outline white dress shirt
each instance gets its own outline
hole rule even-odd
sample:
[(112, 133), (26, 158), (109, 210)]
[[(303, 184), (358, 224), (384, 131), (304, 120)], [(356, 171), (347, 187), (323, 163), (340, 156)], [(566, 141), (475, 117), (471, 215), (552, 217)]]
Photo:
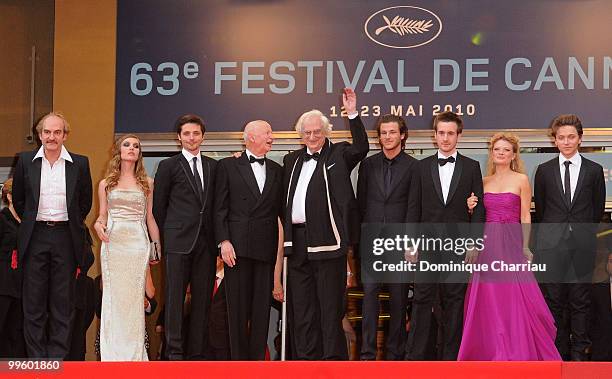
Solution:
[(201, 154), (195, 155), (192, 154), (185, 149), (183, 147), (182, 152), (183, 156), (185, 157), (188, 162), (191, 169), (193, 175), (193, 160), (194, 156), (197, 160), (196, 166), (197, 164), (198, 171), (202, 185), (204, 186), (203, 173), (202, 161)]
[[(457, 157), (457, 150), (452, 155), (455, 159), (455, 163), (448, 162), (443, 166), (438, 166), (440, 181), (443, 195), (444, 203), (446, 204), (448, 197), (451, 182), (454, 171), (456, 161)], [(449, 158), (445, 156), (438, 150), (437, 157), (444, 159)]]
[[(303, 163), (294, 194), (292, 206), (292, 224), (299, 224), (307, 222), (305, 210), (305, 199), (309, 183), (315, 170), (317, 165), (317, 160), (311, 159), (308, 161)], [(308, 154), (315, 154), (307, 148), (306, 150)], [(322, 149), (319, 149), (319, 154)]]
[[(316, 168), (318, 162), (311, 158), (308, 162), (303, 162), (302, 168), (297, 183), (292, 205), (292, 224), (297, 224), (306, 223), (305, 203), (305, 199), (309, 183)], [(356, 112), (348, 115), (348, 119), (353, 119), (360, 115)], [(313, 155), (315, 152), (311, 152), (309, 148), (307, 148), (307, 153)], [(320, 154), (322, 148), (317, 151)]]
[(581, 155), (577, 152), (569, 159), (565, 158), (562, 154), (559, 154), (559, 165), (561, 177), (561, 181), (564, 192), (565, 190), (565, 166), (564, 162), (568, 160), (572, 162), (569, 167), (570, 175), (570, 181), (571, 195), (570, 199), (573, 200), (573, 198), (577, 185), (578, 178), (580, 170), (581, 162)]
[(40, 148), (32, 160), (41, 159), (40, 193), (38, 210), (36, 218), (37, 221), (68, 221), (68, 216), (66, 192), (66, 182), (65, 161), (73, 162), (72, 158), (64, 146), (62, 146), (59, 159), (52, 166), (44, 154), (44, 147)]
[[(256, 179), (260, 192), (263, 193), (263, 189), (266, 181), (266, 177), (265, 160), (263, 165), (257, 162), (249, 163), (252, 169)], [(260, 157), (253, 154), (247, 149), (246, 150), (247, 159), (252, 156), (257, 159), (265, 158), (265, 156)]]

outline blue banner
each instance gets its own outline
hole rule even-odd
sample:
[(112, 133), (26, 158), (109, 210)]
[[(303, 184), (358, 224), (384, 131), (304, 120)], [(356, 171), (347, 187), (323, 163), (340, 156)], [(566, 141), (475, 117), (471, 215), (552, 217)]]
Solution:
[(296, 119), (304, 111), (317, 108), (329, 116), (336, 130), (346, 129), (340, 106), (340, 90), (347, 85), (356, 89), (362, 117), (370, 126), (379, 114), (393, 113), (405, 116), (411, 129), (429, 129), (432, 115), (449, 109), (462, 115), (468, 129), (495, 129), (546, 128), (553, 117), (561, 113), (578, 113), (585, 127), (611, 127), (612, 21), (612, 2), (605, 0), (510, 1), (470, 0), (454, 1), (438, 0), (398, 2), (381, 0), (361, 1), (258, 1), (118, 0), (116, 100), (116, 132), (170, 132), (176, 117), (187, 112), (201, 114), (211, 131), (240, 131), (247, 120), (268, 119), (275, 130), (291, 130)]

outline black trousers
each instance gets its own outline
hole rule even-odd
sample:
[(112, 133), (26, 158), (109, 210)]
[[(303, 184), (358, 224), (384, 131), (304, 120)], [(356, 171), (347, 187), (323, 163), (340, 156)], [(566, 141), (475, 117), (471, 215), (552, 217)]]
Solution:
[(580, 242), (571, 237), (562, 241), (556, 249), (540, 251), (535, 258), (538, 263), (545, 263), (548, 271), (539, 276), (540, 286), (548, 306), (554, 318), (557, 329), (555, 344), (562, 357), (567, 358), (576, 355), (584, 355), (591, 342), (589, 335), (589, 315), (591, 304), (591, 283), (594, 260), (594, 251), (580, 250)]
[[(591, 284), (585, 283), (542, 283), (541, 286), (544, 297), (554, 318), (557, 329), (555, 344), (562, 357), (566, 357), (575, 353), (584, 354), (586, 350), (591, 344), (588, 332), (589, 328), (590, 296), (590, 292)], [(569, 313), (569, 322), (565, 322), (564, 314), (567, 310)]]
[[(415, 276), (414, 293), (411, 317), (411, 324), (406, 345), (406, 360), (426, 360), (430, 358), (453, 361), (457, 359), (462, 337), (464, 302), (468, 278), (467, 274), (459, 271), (443, 272), (430, 271), (416, 271)], [(434, 263), (445, 263), (462, 261), (464, 257), (449, 253), (433, 252), (422, 252), (419, 259)], [(437, 300), (439, 300), (441, 310), (438, 322), (441, 333), (440, 343), (435, 357), (431, 357), (428, 353), (436, 341), (430, 341), (431, 337), (437, 335), (433, 329), (436, 325), (433, 321), (434, 314), (432, 310)]]
[(228, 316), (229, 335), (231, 356), (231, 360), (264, 360), (268, 334), (270, 307), (273, 282), (273, 263), (260, 261), (244, 257), (237, 257), (236, 264), (232, 269), (225, 264), (224, 271), (224, 276)]
[[(165, 255), (166, 272), (165, 293), (165, 336), (166, 342), (165, 349), (167, 360), (205, 360), (206, 344), (208, 340), (208, 319), (215, 275), (216, 257), (208, 253), (203, 239), (196, 244), (198, 248), (189, 254), (177, 254), (169, 253)], [(185, 295), (188, 284), (190, 285), (191, 297), (191, 310), (189, 320), (189, 333), (185, 346), (183, 339), (185, 325), (183, 324)]]
[(377, 345), (376, 346), (380, 305), (378, 299), (378, 295), (383, 286), (387, 287), (390, 295), (389, 304), (389, 309), (390, 317), (386, 339), (386, 360), (404, 360), (406, 337), (406, 309), (408, 284), (399, 283), (387, 284), (371, 283), (363, 283), (364, 296), (362, 306), (362, 342), (360, 359), (365, 360), (376, 360)]
[(23, 330), (23, 322), (22, 299), (10, 296), (0, 295), (0, 358), (25, 358), (26, 354)]
[(95, 281), (83, 272), (81, 272), (75, 282), (75, 315), (74, 319), (70, 352), (66, 358), (67, 360), (76, 361), (84, 361), (87, 349), (87, 331), (92, 322), (95, 315)]
[(346, 340), (342, 325), (342, 320), (345, 313), (344, 304), (346, 281), (346, 257), (342, 257), (320, 260), (309, 260), (307, 255), (306, 248), (305, 228), (293, 228), (293, 254), (288, 257), (288, 305), (291, 316), (289, 318), (293, 344), (292, 349), (293, 358), (297, 360), (347, 360), (348, 356)]
[(23, 294), (24, 334), (28, 356), (32, 358), (49, 358), (64, 359), (69, 352), (75, 308), (74, 300), (76, 264), (74, 256), (72, 239), (68, 225), (48, 226), (36, 223), (28, 249), (25, 254), (23, 267), (24, 273)]
[(437, 354), (438, 359), (453, 361), (457, 359), (462, 336), (464, 299), (467, 285), (463, 283), (415, 283), (411, 321), (411, 325), (406, 346), (406, 360), (427, 360), (428, 347), (433, 343), (429, 340), (434, 334), (431, 329), (434, 324), (432, 320), (433, 316), (432, 309), (438, 295), (441, 303), (441, 317), (442, 343)]
[(591, 360), (596, 361), (612, 361), (612, 318), (611, 295), (611, 283), (594, 283), (592, 289), (592, 302), (591, 311), (592, 321), (590, 334), (592, 339), (591, 356)]

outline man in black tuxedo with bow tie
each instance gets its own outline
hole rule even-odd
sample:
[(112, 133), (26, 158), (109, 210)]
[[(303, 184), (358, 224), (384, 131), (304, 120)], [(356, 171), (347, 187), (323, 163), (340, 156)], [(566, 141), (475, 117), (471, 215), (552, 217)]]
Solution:
[(272, 294), (273, 272), (279, 249), (279, 220), (282, 204), (282, 167), (265, 156), (270, 150), (274, 141), (271, 127), (266, 121), (259, 120), (250, 122), (245, 126), (244, 135), (246, 149), (239, 158), (229, 157), (218, 162), (215, 195), (215, 237), (225, 264), (224, 277), (228, 314), (231, 360), (264, 360), (268, 333), (270, 307)]
[(78, 266), (86, 272), (93, 260), (89, 246), (88, 231), (84, 223), (92, 203), (92, 185), (89, 165), (87, 157), (68, 152), (63, 144), (69, 134), (69, 124), (61, 114), (53, 112), (44, 116), (35, 127), (43, 146), (36, 151), (21, 153), (16, 167), (13, 185), (13, 200), (15, 209), (22, 221), (18, 233), (18, 261), (23, 263), (23, 287), (24, 333), (28, 357), (64, 359), (69, 354), (75, 310), (75, 280)]
[[(390, 224), (395, 223), (418, 223), (418, 196), (417, 160), (404, 152), (405, 143), (408, 136), (408, 129), (403, 117), (387, 114), (379, 118), (375, 125), (382, 151), (363, 160), (359, 169), (357, 192), (357, 198), (360, 210), (362, 223)], [(390, 315), (388, 332), (386, 338), (386, 360), (403, 360), (405, 352), (406, 330), (406, 306), (408, 283), (389, 283), (385, 285), (390, 293), (389, 308)], [(362, 333), (361, 360), (375, 360), (379, 310), (378, 294), (383, 284), (366, 282), (362, 273), (364, 296), (362, 308)]]
[[(436, 154), (419, 162), (419, 176), (420, 206), (418, 219), (421, 223), (436, 224), (484, 223), (484, 209), (480, 201), (470, 216), (465, 201), (472, 193), (480, 199), (483, 194), (482, 174), (478, 162), (458, 153), (456, 147), (463, 128), (463, 122), (459, 116), (451, 112), (444, 112), (435, 116), (433, 122), (434, 138), (439, 150)], [(432, 309), (435, 299), (439, 295), (442, 307), (442, 326), (443, 336), (438, 357), (444, 360), (456, 360), (461, 342), (463, 319), (463, 308), (466, 284), (463, 280), (450, 279), (447, 273), (416, 272), (411, 323), (406, 350), (406, 360), (425, 360), (432, 323)], [(453, 258), (455, 262), (465, 260), (472, 263), (475, 259), (475, 251), (464, 257), (437, 251), (421, 251), (406, 255), (409, 261), (425, 260), (431, 263), (441, 263)], [(449, 237), (447, 229), (443, 237)]]
[[(153, 214), (162, 233), (161, 243), (164, 252), (165, 266), (165, 320), (166, 354), (168, 360), (201, 360), (205, 358), (208, 324), (208, 318), (215, 275), (216, 246), (214, 242), (213, 203), (215, 180), (216, 161), (201, 154), (200, 147), (204, 139), (205, 125), (199, 116), (189, 114), (181, 117), (175, 122), (175, 129), (182, 148), (181, 153), (160, 162), (155, 177), (153, 200)], [(183, 350), (183, 306), (188, 283), (191, 290), (191, 309), (188, 341), (186, 351)]]
[[(602, 220), (605, 208), (606, 192), (602, 166), (580, 155), (578, 149), (582, 141), (583, 129), (580, 119), (575, 115), (559, 115), (551, 124), (551, 133), (560, 152), (559, 156), (538, 166), (534, 181), (534, 191), (537, 226), (535, 262), (547, 264), (547, 270), (539, 277), (545, 298), (557, 325), (557, 334), (555, 343), (562, 357), (578, 361), (585, 360), (587, 349), (591, 343), (588, 334), (588, 317), (590, 305), (590, 289), (596, 249), (596, 232), (598, 223)], [(570, 326), (564, 321), (564, 310), (569, 306)]]
[(286, 204), (284, 222), (284, 251), (288, 259), (288, 292), (289, 318), (293, 344), (292, 353), (294, 358), (300, 360), (340, 360), (348, 358), (345, 335), (342, 326), (347, 266), (346, 258), (348, 247), (358, 242), (360, 228), (358, 208), (350, 178), (351, 171), (366, 156), (369, 149), (367, 135), (356, 109), (356, 95), (352, 89), (346, 88), (343, 95), (343, 105), (348, 114), (353, 143), (344, 142), (332, 143), (328, 138), (331, 131), (329, 120), (318, 110), (307, 111), (297, 121), (296, 130), (301, 137), (305, 147), (284, 156), (284, 187)]

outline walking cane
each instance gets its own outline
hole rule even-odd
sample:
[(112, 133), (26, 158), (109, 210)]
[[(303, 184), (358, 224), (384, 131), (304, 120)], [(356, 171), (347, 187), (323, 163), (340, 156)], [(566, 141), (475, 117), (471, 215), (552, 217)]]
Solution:
[(286, 309), (287, 305), (287, 257), (283, 257), (283, 273), (282, 277), (283, 287), (283, 298), (281, 314), (282, 319), (281, 324), (281, 361), (286, 361), (286, 329), (287, 319), (286, 321), (287, 313)]

